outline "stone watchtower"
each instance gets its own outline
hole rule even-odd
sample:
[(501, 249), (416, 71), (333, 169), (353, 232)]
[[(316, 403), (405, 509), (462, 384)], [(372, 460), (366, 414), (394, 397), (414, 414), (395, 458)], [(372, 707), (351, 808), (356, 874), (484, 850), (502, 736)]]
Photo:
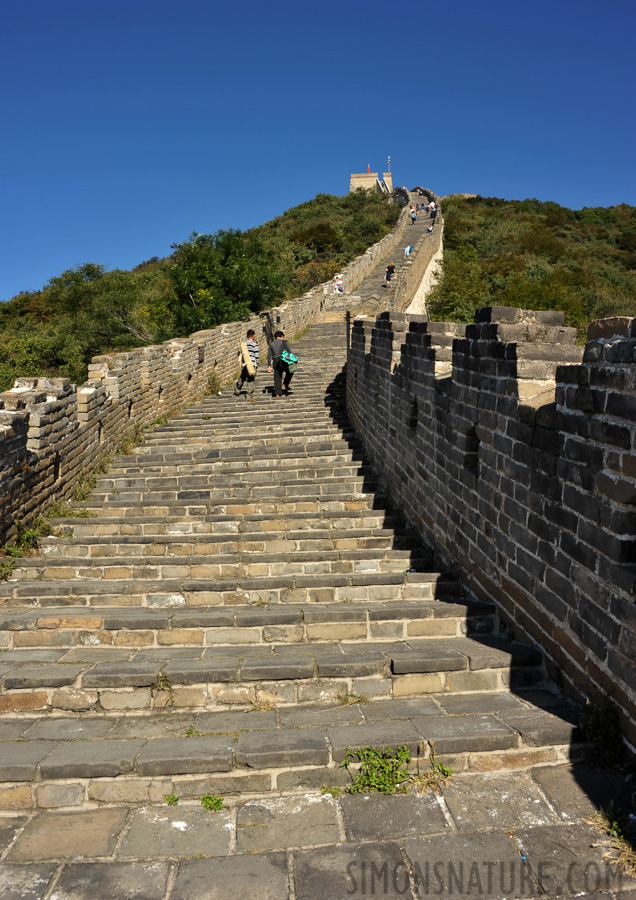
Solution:
[(378, 172), (372, 172), (369, 171), (361, 173), (352, 173), (350, 176), (350, 182), (349, 193), (360, 188), (374, 190), (379, 193), (390, 193), (393, 191), (392, 172), (384, 172), (382, 180), (380, 180)]

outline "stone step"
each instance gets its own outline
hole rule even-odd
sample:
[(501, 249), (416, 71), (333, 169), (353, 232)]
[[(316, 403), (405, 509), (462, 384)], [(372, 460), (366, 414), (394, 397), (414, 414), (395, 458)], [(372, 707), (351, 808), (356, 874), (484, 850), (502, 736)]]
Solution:
[(135, 476), (115, 473), (99, 476), (92, 497), (97, 497), (117, 491), (125, 493), (131, 490), (159, 490), (202, 488), (228, 485), (228, 479), (239, 474), (243, 486), (270, 484), (284, 485), (296, 482), (330, 484), (336, 481), (343, 484), (377, 483), (377, 477), (370, 465), (357, 462), (335, 461), (326, 458), (322, 464), (298, 459), (278, 459), (249, 463), (242, 460), (235, 461), (220, 459), (217, 464), (208, 464), (203, 467), (193, 466), (190, 472), (175, 473), (169, 470), (155, 473), (141, 473)]
[[(119, 475), (130, 473), (145, 472), (149, 470), (187, 472), (195, 465), (205, 471), (207, 466), (216, 466), (220, 460), (242, 462), (278, 459), (322, 459), (326, 457), (342, 460), (363, 462), (364, 458), (362, 447), (357, 441), (313, 441), (305, 443), (295, 442), (291, 448), (284, 444), (272, 445), (265, 441), (258, 441), (243, 437), (231, 442), (221, 437), (208, 441), (202, 450), (176, 452), (172, 454), (156, 454), (148, 453), (137, 456), (133, 463), (127, 455), (117, 455), (110, 465), (108, 474)], [(213, 450), (222, 451), (216, 460), (212, 455)]]
[[(233, 535), (223, 534), (138, 535), (120, 535), (115, 543), (109, 535), (87, 537), (53, 536), (40, 539), (40, 559), (84, 558), (134, 556), (159, 556), (177, 557), (213, 554), (274, 552), (283, 549), (287, 552), (321, 554), (325, 552), (367, 550), (391, 551), (408, 549), (407, 545), (397, 537), (392, 529), (361, 528), (333, 531), (327, 529), (307, 531), (282, 531), (242, 530)], [(421, 559), (428, 559), (429, 555), (422, 549), (415, 554)]]
[(373, 602), (391, 600), (425, 600), (454, 598), (459, 595), (459, 586), (454, 578), (436, 573), (410, 573), (402, 572), (337, 575), (315, 575), (224, 579), (133, 580), (129, 578), (79, 581), (75, 579), (48, 581), (9, 580), (0, 584), (0, 607), (30, 606), (43, 608), (52, 606), (89, 607), (113, 606), (164, 608), (284, 604)]
[(413, 638), (459, 637), (465, 634), (485, 634), (493, 632), (495, 612), (493, 605), (480, 602), (447, 602), (440, 600), (394, 601), (371, 604), (351, 603), (341, 605), (318, 603), (308, 606), (280, 606), (269, 607), (239, 606), (190, 610), (116, 607), (88, 608), (48, 607), (44, 613), (41, 609), (17, 608), (0, 615), (0, 637), (4, 649), (112, 646), (130, 648), (157, 647), (214, 647), (224, 644), (264, 644), (273, 642), (300, 644), (355, 640), (359, 642)]
[(200, 477), (199, 487), (164, 487), (160, 478), (155, 487), (129, 488), (102, 490), (99, 485), (91, 493), (92, 503), (111, 502), (144, 503), (148, 500), (173, 502), (196, 500), (220, 500), (226, 498), (239, 498), (270, 499), (274, 497), (297, 497), (311, 492), (318, 497), (346, 496), (374, 493), (379, 484), (378, 477), (370, 473), (366, 475), (322, 476), (309, 469), (289, 469), (277, 475), (276, 470), (259, 473), (247, 473), (239, 479)]
[(129, 504), (117, 496), (117, 500), (98, 502), (93, 499), (71, 504), (76, 511), (85, 510), (90, 517), (139, 519), (141, 510), (146, 519), (159, 517), (169, 519), (176, 517), (185, 520), (199, 519), (206, 516), (224, 516), (237, 519), (244, 515), (253, 516), (257, 514), (290, 516), (300, 514), (322, 517), (342, 513), (376, 511), (384, 505), (378, 492), (366, 493), (359, 492), (352, 498), (322, 497), (315, 491), (290, 497), (279, 497), (271, 490), (268, 497), (254, 499), (239, 497), (215, 496), (206, 502), (200, 499), (172, 501), (147, 499), (142, 507), (137, 503)]
[[(396, 521), (392, 515), (372, 509), (361, 510), (323, 511), (321, 515), (309, 515), (308, 511), (289, 513), (284, 517), (272, 518), (271, 513), (237, 513), (233, 515), (201, 515), (195, 521), (187, 516), (148, 517), (141, 515), (120, 516), (103, 516), (87, 518), (66, 517), (50, 519), (51, 525), (62, 530), (64, 535), (80, 538), (103, 535), (104, 540), (114, 536), (156, 535), (175, 536), (183, 535), (220, 536), (265, 533), (305, 536), (308, 540), (316, 534), (334, 537), (338, 535), (381, 533), (388, 529), (392, 531)], [(50, 539), (44, 538), (42, 544)]]
[(577, 711), (543, 690), (515, 695), (504, 693), (450, 695), (436, 692), (422, 698), (355, 703), (343, 694), (343, 701), (310, 706), (259, 708), (252, 706), (219, 711), (163, 710), (142, 716), (132, 714), (122, 717), (112, 709), (79, 718), (38, 716), (5, 720), (0, 731), (0, 802), (4, 808), (27, 810), (38, 807), (57, 809), (164, 803), (167, 795), (198, 800), (205, 794), (249, 797), (341, 786), (351, 782), (341, 765), (348, 748), (406, 745), (412, 756), (426, 771), (434, 747), (436, 758), (461, 774), (517, 770), (536, 765), (564, 765), (580, 757), (586, 749), (577, 726)]
[(78, 547), (72, 546), (69, 556), (41, 556), (18, 559), (10, 581), (28, 581), (37, 578), (42, 582), (75, 579), (79, 582), (106, 579), (162, 580), (207, 578), (218, 579), (236, 579), (304, 576), (309, 575), (340, 575), (378, 573), (401, 573), (406, 571), (423, 569), (429, 558), (424, 551), (381, 549), (320, 551), (318, 559), (314, 550), (298, 551), (290, 549), (292, 541), (280, 540), (267, 543), (261, 541), (249, 542), (240, 548), (225, 544), (220, 554), (215, 546), (200, 554), (161, 555), (81, 556)]
[(78, 712), (117, 709), (121, 715), (170, 707), (210, 709), (236, 704), (271, 702), (278, 704), (317, 703), (352, 694), (388, 699), (437, 693), (495, 692), (541, 685), (544, 679), (541, 656), (534, 648), (485, 635), (476, 640), (468, 637), (409, 638), (401, 641), (336, 642), (305, 645), (276, 643), (177, 648), (144, 648), (82, 647), (66, 650), (8, 650), (3, 656), (0, 686), (0, 709), (7, 717), (29, 709), (43, 714), (69, 708)]

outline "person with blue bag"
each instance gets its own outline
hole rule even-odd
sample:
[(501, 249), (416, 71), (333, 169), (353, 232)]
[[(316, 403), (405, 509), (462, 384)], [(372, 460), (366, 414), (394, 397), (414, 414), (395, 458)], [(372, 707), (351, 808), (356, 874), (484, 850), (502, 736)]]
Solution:
[(277, 398), (291, 393), (289, 385), (299, 358), (293, 354), (283, 332), (279, 330), (274, 334), (274, 340), (268, 345), (268, 372), (274, 374), (274, 387), (273, 398)]

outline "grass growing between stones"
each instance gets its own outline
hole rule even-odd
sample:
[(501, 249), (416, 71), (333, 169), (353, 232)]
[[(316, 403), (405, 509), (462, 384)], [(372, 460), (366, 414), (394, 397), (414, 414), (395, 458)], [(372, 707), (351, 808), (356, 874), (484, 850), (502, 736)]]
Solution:
[(34, 556), (38, 550), (40, 538), (52, 534), (54, 530), (45, 518), (40, 516), (34, 526), (28, 526), (19, 519), (14, 522), (16, 533), (12, 540), (0, 550), (0, 582), (10, 578), (16, 565), (15, 560), (20, 558)]
[[(340, 767), (346, 767), (352, 778), (352, 784), (345, 789), (349, 793), (355, 793), (378, 792), (384, 794), (405, 793), (407, 789), (406, 784), (409, 780), (408, 767), (411, 761), (411, 756), (406, 746), (400, 746), (393, 750), (386, 748), (362, 747), (355, 750), (346, 747), (345, 757)], [(351, 771), (352, 763), (359, 762), (360, 766), (358, 773), (354, 776)]]
[(211, 811), (220, 811), (223, 807), (223, 798), (218, 796), (210, 795), (203, 795), (201, 798), (201, 804), (206, 810)]
[(166, 705), (171, 704), (174, 700), (174, 688), (171, 679), (163, 672), (159, 670), (155, 681), (151, 686), (152, 694), (160, 693), (164, 693), (167, 695), (166, 700)]
[(364, 705), (370, 702), (368, 698), (364, 695), (357, 695), (354, 693), (350, 692), (337, 697), (340, 706), (345, 707), (357, 704)]
[[(420, 755), (423, 750), (423, 745), (419, 745), (415, 773), (408, 771), (412, 760), (411, 754), (406, 746), (399, 746), (394, 750), (387, 748), (362, 747), (355, 750), (346, 747), (345, 757), (340, 767), (346, 767), (352, 778), (352, 784), (345, 789), (348, 794), (377, 792), (385, 794), (406, 793), (412, 787), (420, 793), (430, 789), (438, 793), (442, 785), (446, 784), (453, 773), (452, 769), (437, 761), (434, 747), (431, 743), (431, 754), (427, 771), (422, 772), (420, 766)], [(334, 791), (340, 792), (340, 788), (322, 787), (322, 793), (331, 793), (334, 797), (338, 795)], [(357, 774), (353, 774), (352, 765), (360, 764)]]
[(179, 799), (174, 793), (172, 793), (165, 796), (166, 803), (171, 806), (175, 806), (178, 805)]
[(420, 757), (419, 755), (422, 751), (422, 744), (418, 748), (416, 789), (419, 791), (432, 790), (439, 794), (441, 786), (447, 783), (454, 770), (437, 761), (433, 743), (431, 741), (431, 753), (428, 770), (422, 773), (420, 769)]
[(636, 824), (634, 819), (624, 814), (618, 813), (610, 806), (604, 809), (591, 819), (590, 823), (597, 827), (605, 837), (601, 843), (608, 848), (604, 856), (609, 862), (617, 867), (618, 871), (625, 875), (636, 877)]

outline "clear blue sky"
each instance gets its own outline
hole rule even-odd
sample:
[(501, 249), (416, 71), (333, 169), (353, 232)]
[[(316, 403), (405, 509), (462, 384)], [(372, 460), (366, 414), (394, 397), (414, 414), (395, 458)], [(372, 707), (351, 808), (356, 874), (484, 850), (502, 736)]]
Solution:
[(163, 256), (193, 232), (256, 225), (321, 192), (344, 194), (351, 171), (382, 170), (390, 153), (395, 183), (430, 187), (440, 194), (465, 191), (510, 198), (535, 197), (573, 207), (636, 203), (634, 171), (634, 43), (636, 6), (632, 0), (535, 0), (531, 2), (447, 0), (394, 0), (69, 0), (22, 0), (3, 4), (0, 44), (2, 139), (0, 143), (0, 299), (41, 287), (50, 277), (87, 260), (127, 269), (152, 256)]

